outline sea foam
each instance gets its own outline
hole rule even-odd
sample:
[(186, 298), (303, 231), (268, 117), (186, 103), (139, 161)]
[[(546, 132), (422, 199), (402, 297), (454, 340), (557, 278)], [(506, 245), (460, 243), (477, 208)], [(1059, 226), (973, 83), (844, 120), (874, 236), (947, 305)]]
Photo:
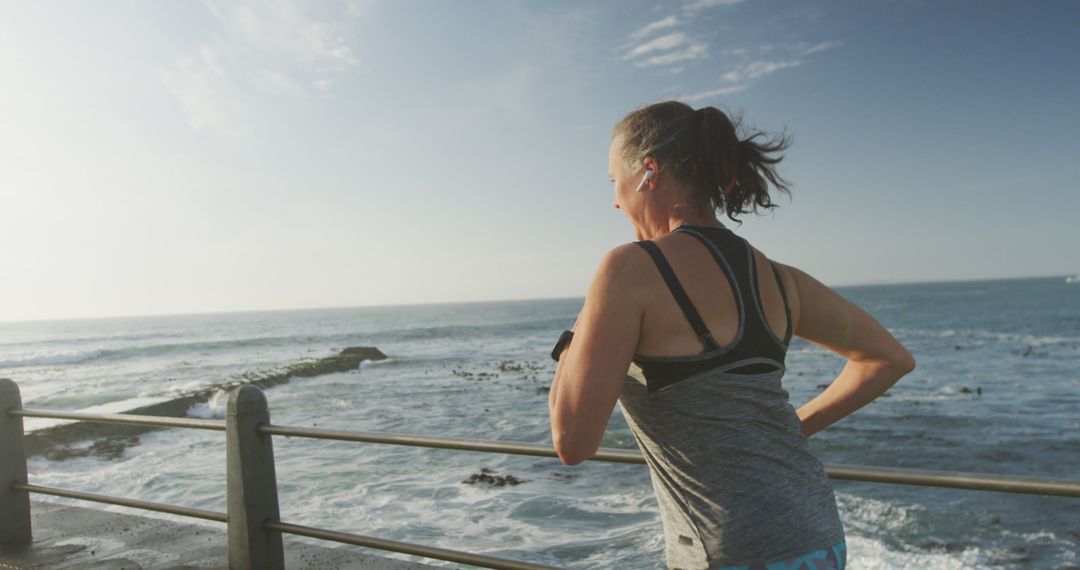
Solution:
[(225, 390), (218, 390), (210, 397), (206, 403), (197, 403), (192, 405), (187, 412), (187, 416), (195, 418), (206, 419), (221, 419), (225, 418), (227, 414), (228, 394)]

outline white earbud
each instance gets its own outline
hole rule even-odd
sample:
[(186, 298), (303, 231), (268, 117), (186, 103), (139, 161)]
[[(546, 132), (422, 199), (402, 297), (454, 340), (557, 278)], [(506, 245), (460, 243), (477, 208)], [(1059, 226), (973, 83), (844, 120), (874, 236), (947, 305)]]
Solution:
[(650, 169), (646, 171), (646, 172), (640, 184), (636, 189), (637, 193), (641, 191), (647, 181), (651, 179), (654, 175), (654, 171)]

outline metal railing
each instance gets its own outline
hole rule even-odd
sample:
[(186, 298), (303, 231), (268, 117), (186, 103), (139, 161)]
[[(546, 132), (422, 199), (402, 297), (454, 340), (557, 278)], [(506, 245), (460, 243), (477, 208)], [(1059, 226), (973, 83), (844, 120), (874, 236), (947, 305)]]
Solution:
[[(483, 567), (509, 570), (553, 568), (550, 566), (294, 524), (280, 520), (272, 442), (272, 435), (546, 457), (558, 457), (553, 448), (547, 445), (321, 429), (272, 425), (263, 391), (252, 385), (239, 386), (230, 393), (226, 421), (113, 414), (96, 414), (28, 409), (22, 408), (18, 386), (12, 380), (0, 379), (0, 456), (6, 459), (0, 466), (0, 542), (28, 543), (32, 540), (29, 493), (53, 495), (227, 523), (229, 567), (233, 569), (284, 569), (282, 534), (295, 535)], [(23, 417), (79, 420), (93, 422), (226, 431), (227, 513), (28, 484), (23, 437)], [(1080, 480), (1057, 479), (833, 464), (825, 466), (831, 479), (1046, 495), (1080, 498)], [(643, 456), (635, 450), (601, 449), (590, 460), (623, 463), (645, 464)]]

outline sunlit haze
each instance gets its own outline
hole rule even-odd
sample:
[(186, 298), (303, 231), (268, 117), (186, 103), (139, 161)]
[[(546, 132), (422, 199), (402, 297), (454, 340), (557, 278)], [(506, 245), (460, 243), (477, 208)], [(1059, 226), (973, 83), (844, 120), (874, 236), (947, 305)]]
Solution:
[(682, 2), (276, 2), (6, 2), (0, 10), (0, 321), (17, 320), (566, 297), (582, 297), (604, 252), (635, 237), (626, 217), (615, 208), (606, 165), (611, 128), (624, 114), (645, 103), (671, 98), (741, 114), (750, 126), (792, 135), (794, 142), (779, 170), (794, 186), (771, 213), (729, 226), (772, 258), (798, 267), (831, 285), (1065, 275), (1079, 273), (1080, 77), (1080, 4), (1073, 2), (776, 2), (701, 0)]

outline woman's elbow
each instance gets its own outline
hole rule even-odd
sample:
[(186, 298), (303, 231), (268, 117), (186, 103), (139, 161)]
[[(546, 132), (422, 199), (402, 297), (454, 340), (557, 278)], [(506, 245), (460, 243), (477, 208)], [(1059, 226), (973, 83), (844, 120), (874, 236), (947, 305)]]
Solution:
[(578, 464), (593, 456), (596, 452), (599, 446), (583, 444), (584, 438), (571, 436), (557, 431), (553, 431), (553, 446), (558, 457), (564, 464), (573, 466)]
[(883, 370), (876, 383), (881, 387), (881, 392), (887, 390), (897, 383), (900, 379), (909, 374), (915, 369), (916, 365), (914, 357), (906, 350), (902, 350), (900, 353), (887, 361)]
[(578, 448), (574, 446), (562, 445), (556, 444), (555, 449), (556, 453), (561, 462), (567, 465), (573, 466), (578, 464), (595, 455), (595, 449), (591, 452)]
[(913, 355), (905, 349), (894, 365), (897, 368), (905, 375), (913, 371), (916, 367), (916, 362)]

